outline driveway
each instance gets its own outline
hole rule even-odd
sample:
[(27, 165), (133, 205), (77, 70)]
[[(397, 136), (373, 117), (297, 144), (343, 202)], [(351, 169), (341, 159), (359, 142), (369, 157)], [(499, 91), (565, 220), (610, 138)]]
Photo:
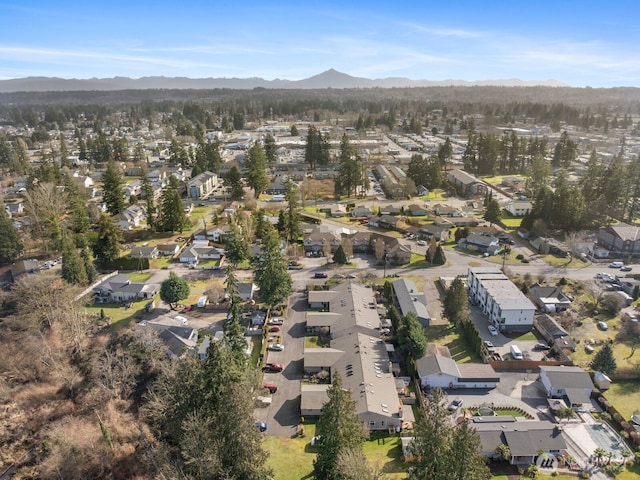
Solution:
[(306, 303), (301, 293), (294, 293), (290, 299), (290, 306), (282, 328), (283, 343), (285, 348), (283, 352), (267, 352), (267, 361), (280, 363), (284, 364), (284, 371), (280, 373), (264, 373), (263, 381), (277, 383), (278, 391), (272, 395), (272, 404), (266, 408), (256, 408), (254, 413), (256, 420), (265, 421), (268, 425), (267, 433), (271, 435), (288, 437), (294, 434), (300, 421), (300, 395), (303, 370), (303, 355), (305, 331), (305, 319)]

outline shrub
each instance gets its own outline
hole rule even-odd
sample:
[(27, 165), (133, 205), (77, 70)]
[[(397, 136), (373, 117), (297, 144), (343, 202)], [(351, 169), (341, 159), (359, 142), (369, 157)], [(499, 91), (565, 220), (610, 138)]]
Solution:
[(522, 258), (521, 262), (527, 264), (529, 263), (529, 259), (525, 259), (527, 258), (523, 259)]
[(524, 259), (524, 255), (522, 254), (518, 254), (516, 257), (517, 260), (522, 260)]

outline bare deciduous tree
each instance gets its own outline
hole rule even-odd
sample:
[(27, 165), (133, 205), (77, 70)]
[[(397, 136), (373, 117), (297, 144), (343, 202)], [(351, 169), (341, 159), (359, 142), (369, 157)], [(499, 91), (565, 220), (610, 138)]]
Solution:
[(53, 184), (49, 183), (42, 183), (35, 186), (24, 194), (25, 200), (25, 211), (31, 221), (31, 229), (34, 239), (39, 239), (43, 241), (43, 247), (46, 252), (48, 248), (47, 240), (51, 237), (53, 229), (58, 228), (59, 224), (52, 224), (60, 221), (67, 210), (67, 196), (65, 192)]

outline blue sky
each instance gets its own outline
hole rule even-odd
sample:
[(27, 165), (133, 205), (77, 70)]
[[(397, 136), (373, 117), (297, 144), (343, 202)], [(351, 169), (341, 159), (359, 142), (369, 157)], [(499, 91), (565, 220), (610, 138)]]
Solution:
[(0, 79), (40, 76), (79, 78), (127, 76), (242, 77), (302, 79), (332, 68), (358, 77), (379, 78), (395, 76), (431, 80), (459, 79), (472, 80), (519, 78), (525, 80), (557, 79), (574, 86), (610, 87), (619, 86), (640, 86), (640, 4), (637, 0), (601, 1), (493, 1), (489, 0), (355, 1), (236, 1), (224, 0), (192, 1), (119, 1), (0, 0)]

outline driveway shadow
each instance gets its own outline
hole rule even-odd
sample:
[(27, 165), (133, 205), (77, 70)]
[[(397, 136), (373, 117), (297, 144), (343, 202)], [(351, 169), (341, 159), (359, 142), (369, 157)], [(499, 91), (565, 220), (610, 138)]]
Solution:
[(301, 380), (303, 372), (304, 360), (302, 359), (297, 360), (293, 360), (289, 362), (281, 374), (288, 380)]
[(301, 396), (294, 397), (296, 398), (285, 400), (273, 417), (274, 421), (278, 423), (281, 427), (296, 427), (300, 422), (299, 411), (300, 413)]

